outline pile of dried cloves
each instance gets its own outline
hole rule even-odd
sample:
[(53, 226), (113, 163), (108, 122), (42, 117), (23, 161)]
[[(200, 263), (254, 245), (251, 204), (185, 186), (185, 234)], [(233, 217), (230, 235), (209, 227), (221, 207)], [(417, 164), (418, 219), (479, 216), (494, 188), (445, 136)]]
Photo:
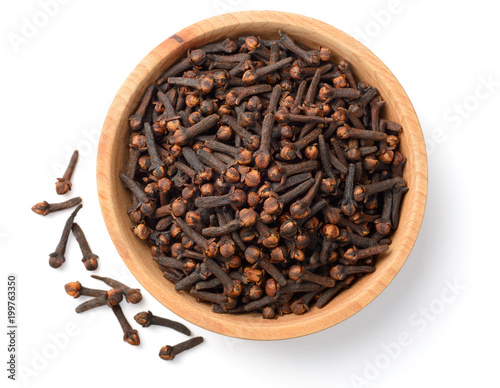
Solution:
[(302, 314), (314, 305), (321, 308), (343, 289), (350, 287), (360, 275), (374, 271), (377, 255), (389, 249), (391, 233), (397, 228), (402, 197), (408, 189), (402, 177), (406, 158), (397, 150), (402, 126), (382, 117), (384, 102), (378, 90), (365, 82), (356, 82), (350, 63), (344, 60), (335, 65), (329, 48), (310, 49), (299, 44), (280, 31), (277, 39), (264, 39), (254, 36), (227, 39), (188, 51), (186, 57), (172, 66), (152, 85), (147, 88), (137, 110), (130, 118), (129, 159), (125, 170), (120, 176), (125, 186), (131, 191), (133, 204), (128, 213), (134, 223), (133, 234), (149, 243), (153, 257), (178, 291), (189, 291), (198, 301), (211, 303), (216, 313), (242, 313), (260, 311), (265, 319), (291, 313)]

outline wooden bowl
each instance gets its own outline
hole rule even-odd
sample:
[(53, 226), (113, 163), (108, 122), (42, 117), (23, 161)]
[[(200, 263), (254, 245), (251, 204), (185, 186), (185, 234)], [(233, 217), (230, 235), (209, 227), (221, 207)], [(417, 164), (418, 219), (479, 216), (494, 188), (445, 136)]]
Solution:
[[(110, 108), (104, 124), (100, 139), (97, 162), (97, 184), (101, 210), (110, 235), (120, 255), (130, 270), (146, 290), (171, 311), (194, 324), (217, 333), (245, 339), (268, 340), (287, 339), (314, 333), (332, 326), (348, 318), (363, 308), (382, 292), (404, 264), (416, 240), (423, 218), (427, 192), (427, 163), (424, 139), (417, 116), (406, 93), (393, 74), (374, 54), (356, 40), (335, 28), (317, 20), (291, 13), (263, 11), (250, 11), (222, 15), (204, 20), (190, 26), (167, 39), (147, 55), (132, 72), (121, 87)], [(123, 172), (128, 155), (128, 118), (136, 108), (145, 89), (190, 48), (195, 48), (210, 42), (252, 34), (267, 38), (276, 38), (280, 29), (299, 42), (315, 49), (320, 45), (331, 49), (335, 63), (344, 58), (351, 62), (356, 78), (377, 87), (386, 103), (384, 117), (400, 123), (404, 129), (401, 135), (400, 151), (408, 158), (404, 176), (409, 188), (402, 205), (399, 227), (392, 237), (393, 242), (388, 251), (380, 257), (375, 272), (361, 278), (350, 288), (341, 293), (322, 309), (314, 308), (300, 316), (290, 314), (274, 320), (265, 320), (258, 314), (233, 315), (213, 313), (209, 305), (197, 302), (190, 294), (176, 292), (172, 284), (165, 279), (158, 265), (152, 259), (147, 244), (135, 237), (130, 230), (132, 223), (127, 214), (127, 210), (131, 205), (130, 193), (121, 184), (119, 173)]]

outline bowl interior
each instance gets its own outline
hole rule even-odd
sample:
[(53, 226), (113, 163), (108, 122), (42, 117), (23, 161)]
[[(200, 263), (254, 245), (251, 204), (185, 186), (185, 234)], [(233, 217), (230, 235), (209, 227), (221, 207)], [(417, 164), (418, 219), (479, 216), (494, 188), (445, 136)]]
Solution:
[[(427, 163), (423, 135), (415, 112), (405, 92), (395, 77), (379, 59), (360, 43), (337, 29), (319, 21), (295, 14), (264, 11), (252, 11), (224, 15), (204, 20), (189, 27), (170, 37), (153, 50), (132, 72), (119, 91), (108, 113), (100, 139), (97, 166), (97, 182), (101, 208), (108, 230), (119, 253), (131, 271), (145, 289), (170, 310), (194, 324), (218, 333), (241, 338), (266, 340), (291, 338), (316, 332), (336, 324), (356, 313), (374, 299), (389, 283), (397, 273), (407, 258), (417, 237), (424, 213), (427, 190)], [(260, 314), (230, 315), (213, 314), (209, 305), (196, 302), (189, 294), (176, 292), (171, 283), (166, 280), (157, 264), (152, 260), (147, 244), (137, 239), (129, 229), (133, 225), (127, 214), (127, 210), (131, 205), (130, 193), (120, 184), (119, 175), (124, 169), (128, 155), (127, 142), (129, 134), (128, 118), (136, 108), (145, 89), (152, 83), (171, 65), (184, 55), (187, 49), (197, 47), (207, 43), (251, 34), (267, 38), (277, 38), (278, 30), (282, 30), (295, 40), (312, 48), (323, 46), (332, 50), (334, 63), (346, 58), (351, 63), (357, 80), (362, 80), (378, 88), (386, 104), (382, 113), (384, 117), (400, 123), (404, 129), (401, 135), (400, 151), (408, 158), (404, 174), (409, 190), (403, 201), (399, 228), (392, 236), (393, 242), (388, 252), (380, 256), (375, 272), (361, 278), (349, 289), (344, 291), (322, 309), (313, 308), (306, 314), (299, 316), (290, 314), (275, 320), (263, 320)]]

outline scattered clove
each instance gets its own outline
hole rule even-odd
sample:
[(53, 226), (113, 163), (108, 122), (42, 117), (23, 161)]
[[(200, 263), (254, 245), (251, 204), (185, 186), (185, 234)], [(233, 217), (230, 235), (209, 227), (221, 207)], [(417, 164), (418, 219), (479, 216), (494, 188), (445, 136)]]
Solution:
[(123, 340), (131, 345), (138, 346), (140, 343), (140, 341), (137, 330), (133, 329), (129, 323), (124, 315), (120, 305), (111, 305), (113, 312), (117, 318), (120, 325), (123, 331), (124, 337), (123, 335)]
[(82, 261), (86, 269), (90, 271), (96, 270), (98, 266), (98, 261), (97, 263), (98, 256), (94, 254), (91, 250), (84, 234), (80, 227), (77, 223), (73, 223), (72, 227), (72, 231), (79, 245), (83, 255)]
[(115, 280), (108, 277), (103, 277), (96, 275), (91, 275), (91, 277), (102, 281), (109, 286), (119, 290), (125, 297), (127, 302), (134, 304), (139, 303), (142, 299), (141, 293), (139, 289), (133, 289), (127, 286), (120, 282)]
[(49, 261), (49, 265), (53, 268), (59, 268), (65, 261), (65, 253), (68, 240), (72, 227), (75, 218), (77, 214), (82, 207), (81, 203), (73, 212), (67, 220), (65, 224), (61, 238), (57, 246), (55, 251), (48, 256), (50, 256)]
[(82, 286), (80, 282), (76, 281), (77, 282), (71, 282), (66, 284), (65, 286), (65, 290), (67, 294), (75, 298), (79, 298), (81, 295), (86, 296), (98, 297), (103, 295), (106, 294), (106, 290), (100, 290), (87, 288), (83, 286)]
[(76, 313), (81, 313), (97, 307), (107, 305), (111, 307), (116, 306), (123, 300), (123, 295), (121, 291), (116, 289), (111, 289), (103, 294), (95, 297), (81, 304), (75, 308)]
[(203, 342), (203, 337), (195, 337), (190, 339), (173, 346), (167, 345), (161, 348), (159, 353), (159, 357), (164, 360), (173, 360), (177, 355), (198, 345)]
[(48, 214), (62, 210), (68, 209), (78, 205), (83, 201), (80, 197), (77, 197), (60, 203), (54, 203), (52, 204), (45, 201), (36, 204), (32, 207), (32, 211), (40, 215), (45, 216)]
[(71, 179), (78, 159), (78, 150), (75, 150), (71, 158), (68, 166), (62, 178), (57, 178), (56, 186), (56, 190), (57, 194), (61, 195), (66, 193), (72, 189)]
[(134, 318), (140, 325), (144, 327), (148, 327), (152, 325), (156, 325), (171, 328), (177, 331), (186, 335), (191, 335), (191, 331), (185, 326), (181, 323), (164, 318), (155, 316), (149, 311), (141, 312), (135, 315)]

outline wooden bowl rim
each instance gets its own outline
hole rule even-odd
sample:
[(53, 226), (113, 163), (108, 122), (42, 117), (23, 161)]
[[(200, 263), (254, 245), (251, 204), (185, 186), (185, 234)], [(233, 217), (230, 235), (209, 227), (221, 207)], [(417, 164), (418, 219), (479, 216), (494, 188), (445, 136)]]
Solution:
[[(372, 52), (355, 39), (334, 27), (316, 19), (292, 13), (272, 11), (243, 11), (208, 18), (185, 28), (161, 43), (140, 62), (124, 82), (112, 103), (103, 126), (99, 143), (97, 159), (97, 187), (101, 210), (109, 234), (119, 254), (137, 280), (162, 304), (176, 314), (194, 324), (217, 333), (238, 338), (260, 340), (287, 339), (307, 335), (323, 330), (343, 321), (361, 310), (383, 291), (399, 271), (410, 253), (416, 240), (424, 215), (427, 192), (427, 161), (424, 138), (416, 113), (405, 91), (393, 74)], [(377, 69), (377, 77), (391, 84), (392, 97), (397, 100), (397, 109), (401, 110), (402, 123), (412, 155), (406, 155), (416, 167), (408, 196), (412, 191), (412, 200), (407, 211), (411, 214), (403, 231), (397, 230), (398, 244), (402, 249), (391, 253), (383, 271), (379, 269), (358, 282), (349, 290), (351, 298), (347, 299), (340, 294), (340, 300), (334, 307), (328, 306), (320, 310), (299, 316), (287, 315), (271, 321), (264, 320), (257, 314), (243, 316), (213, 313), (206, 305), (194, 302), (190, 295), (175, 292), (173, 287), (161, 289), (153, 284), (147, 272), (138, 264), (131, 245), (138, 243), (130, 238), (131, 233), (117, 222), (122, 211), (117, 203), (114, 188), (118, 180), (112, 156), (116, 150), (113, 140), (126, 112), (127, 105), (140, 89), (144, 90), (146, 86), (144, 80), (151, 70), (160, 63), (165, 56), (194, 40), (202, 34), (207, 42), (211, 41), (210, 30), (223, 29), (227, 31), (243, 23), (253, 26), (259, 24), (276, 23), (286, 32), (288, 26), (299, 27), (303, 30), (340, 40), (354, 54), (365, 57), (365, 62)], [(356, 290), (353, 298), (350, 291), (363, 280), (363, 288)]]

